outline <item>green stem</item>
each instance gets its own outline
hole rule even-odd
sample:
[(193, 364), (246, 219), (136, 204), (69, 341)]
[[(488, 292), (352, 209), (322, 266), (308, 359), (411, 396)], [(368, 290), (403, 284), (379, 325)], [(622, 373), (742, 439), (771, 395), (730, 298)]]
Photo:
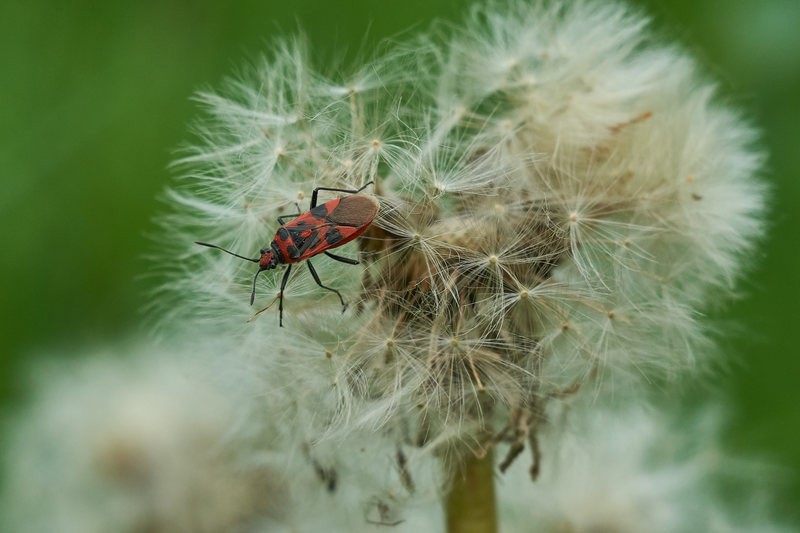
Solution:
[(446, 513), (447, 533), (498, 533), (497, 522), (494, 483), (493, 455), (490, 449), (483, 458), (478, 458), (471, 454), (467, 454), (463, 463), (451, 465), (452, 484), (446, 499)]

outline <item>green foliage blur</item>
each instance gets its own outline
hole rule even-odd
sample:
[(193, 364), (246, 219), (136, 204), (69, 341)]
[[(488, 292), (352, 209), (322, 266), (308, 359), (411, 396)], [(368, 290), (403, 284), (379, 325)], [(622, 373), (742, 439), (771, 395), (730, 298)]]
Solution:
[[(141, 309), (149, 294), (148, 263), (142, 257), (153, 245), (146, 236), (154, 230), (152, 219), (161, 207), (156, 197), (171, 178), (168, 166), (174, 149), (188, 138), (187, 126), (198, 113), (189, 96), (202, 87), (215, 86), (247, 59), (255, 56), (277, 35), (294, 34), (300, 27), (308, 36), (320, 64), (351, 59), (361, 51), (413, 27), (425, 27), (434, 17), (458, 21), (470, 4), (456, 0), (434, 0), (322, 2), (318, 0), (217, 2), (213, 1), (66, 2), (9, 0), (0, 6), (0, 276), (2, 303), (0, 314), (0, 402), (10, 409), (26, 394), (20, 378), (24, 362), (42, 355), (70, 357), (78, 347), (129, 337), (142, 327)], [(800, 231), (800, 157), (798, 125), (800, 114), (800, 3), (795, 0), (636, 0), (655, 20), (664, 37), (684, 43), (719, 81), (725, 98), (748, 113), (755, 125), (764, 131), (764, 145), (770, 155), (767, 176), (774, 190), (770, 235), (739, 300), (719, 317), (727, 326), (724, 349), (732, 362), (715, 380), (732, 401), (735, 419), (727, 440), (734, 449), (767, 457), (787, 469), (787, 478), (797, 481), (800, 470), (800, 291), (800, 252), (794, 231)], [(798, 484), (790, 482), (790, 495), (799, 500)]]

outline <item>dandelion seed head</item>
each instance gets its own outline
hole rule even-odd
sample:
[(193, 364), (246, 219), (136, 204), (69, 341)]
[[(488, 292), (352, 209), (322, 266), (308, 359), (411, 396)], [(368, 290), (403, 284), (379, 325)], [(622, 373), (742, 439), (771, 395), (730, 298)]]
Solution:
[[(711, 342), (701, 314), (733, 286), (761, 231), (765, 189), (756, 178), (763, 158), (753, 147), (755, 133), (733, 112), (715, 102), (715, 91), (684, 52), (649, 38), (647, 18), (620, 4), (577, 1), (564, 6), (519, 1), (475, 6), (463, 30), (448, 28), (414, 42), (414, 53), (389, 52), (341, 84), (314, 70), (303, 45), (280, 43), (274, 55), (220, 93), (200, 96), (211, 117), (197, 128), (198, 140), (179, 164), (186, 174), (169, 197), (176, 210), (163, 219), (170, 242), (213, 241), (247, 255), (271, 241), (278, 216), (304, 211), (314, 187), (353, 189), (375, 183), (361, 192), (381, 204), (376, 219), (359, 240), (341, 248), (341, 254), (360, 260), (358, 268), (312, 257), (324, 285), (338, 289), (350, 303), (344, 313), (336, 295), (316, 285), (302, 266), (293, 270), (284, 294), (286, 328), (278, 328), (273, 307), (247, 322), (248, 264), (204, 250), (184, 253), (169, 289), (191, 297), (193, 305), (175, 311), (225, 334), (247, 337), (247, 350), (262, 364), (271, 397), (281, 406), (298, 395), (294, 383), (314, 416), (299, 417), (323, 436), (364, 429), (389, 429), (399, 442), (469, 442), (475, 452), (518, 413), (541, 413), (546, 403), (590, 382), (595, 395), (625, 385), (679, 375), (703, 367)], [(258, 277), (258, 302), (279, 293), (280, 273)], [(324, 387), (317, 396), (308, 387)]]

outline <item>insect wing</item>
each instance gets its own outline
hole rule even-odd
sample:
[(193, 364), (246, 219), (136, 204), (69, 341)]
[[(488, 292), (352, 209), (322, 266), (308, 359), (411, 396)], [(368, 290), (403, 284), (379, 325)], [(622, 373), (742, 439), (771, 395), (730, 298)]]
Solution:
[(326, 250), (340, 246), (349, 242), (365, 231), (366, 227), (359, 228), (338, 226), (329, 223), (319, 228), (304, 242), (308, 243), (301, 252), (300, 256), (295, 260), (300, 261), (307, 259), (323, 252)]
[(335, 248), (353, 240), (365, 231), (375, 217), (377, 210), (377, 203), (372, 199), (362, 196), (352, 196), (333, 200), (317, 206), (283, 226), (296, 247), (290, 254), (290, 262), (297, 262), (307, 259), (323, 252), (328, 249)]

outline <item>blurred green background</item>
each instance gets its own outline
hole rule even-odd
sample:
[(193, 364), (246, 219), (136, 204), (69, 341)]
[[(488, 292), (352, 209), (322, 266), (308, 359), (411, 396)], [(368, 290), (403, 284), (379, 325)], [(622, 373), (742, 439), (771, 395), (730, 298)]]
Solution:
[[(23, 362), (42, 354), (73, 355), (73, 347), (110, 342), (130, 334), (141, 322), (148, 283), (139, 279), (149, 268), (142, 256), (151, 245), (145, 238), (160, 207), (156, 197), (171, 177), (167, 168), (174, 150), (187, 136), (187, 125), (198, 112), (188, 98), (199, 88), (218, 85), (223, 77), (264, 48), (272, 37), (304, 28), (321, 62), (356, 54), (359, 49), (435, 18), (458, 20), (469, 4), (455, 0), (351, 1), (344, 6), (318, 0), (221, 2), (35, 2), (6, 0), (0, 8), (0, 180), (0, 278), (2, 285), (0, 372), (0, 400), (8, 409), (26, 394), (19, 378)], [(800, 470), (800, 309), (800, 248), (795, 231), (800, 230), (800, 153), (798, 126), (800, 115), (800, 3), (796, 0), (637, 0), (655, 18), (657, 27), (689, 47), (721, 83), (724, 95), (747, 112), (762, 130), (770, 158), (768, 177), (775, 190), (771, 234), (744, 289), (745, 296), (721, 317), (736, 324), (724, 348), (733, 362), (717, 381), (731, 400), (736, 417), (727, 438), (733, 448), (762, 455), (787, 468), (791, 488), (786, 501), (800, 501), (797, 481)]]

